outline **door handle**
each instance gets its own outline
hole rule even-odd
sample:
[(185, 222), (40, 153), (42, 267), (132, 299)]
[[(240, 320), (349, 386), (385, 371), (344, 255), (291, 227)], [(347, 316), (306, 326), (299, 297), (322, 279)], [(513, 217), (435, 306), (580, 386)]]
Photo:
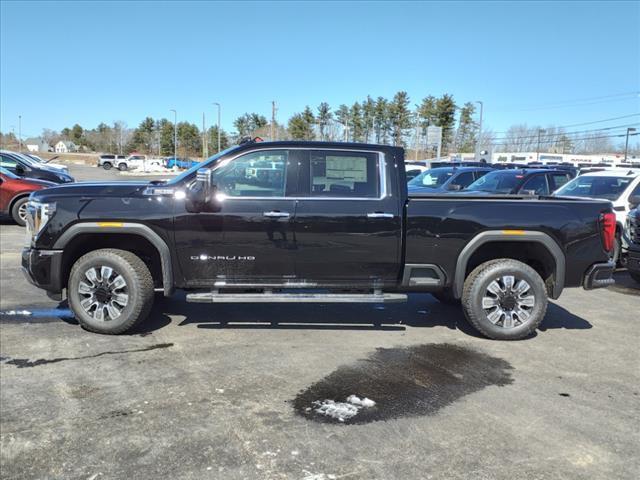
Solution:
[(394, 218), (394, 214), (390, 213), (376, 212), (372, 212), (374, 213), (369, 213), (367, 214), (367, 218)]
[(291, 215), (287, 212), (274, 211), (270, 211), (268, 212), (264, 212), (263, 215), (264, 217), (275, 218), (287, 218)]

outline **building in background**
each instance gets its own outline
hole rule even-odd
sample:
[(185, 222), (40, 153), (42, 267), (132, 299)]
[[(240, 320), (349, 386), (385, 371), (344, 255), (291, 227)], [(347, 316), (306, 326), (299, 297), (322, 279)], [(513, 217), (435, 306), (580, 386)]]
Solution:
[(70, 141), (64, 141), (60, 140), (55, 146), (55, 152), (58, 153), (66, 153), (79, 151), (77, 145)]
[(39, 137), (32, 137), (25, 140), (24, 144), (29, 152), (35, 152), (33, 153), (42, 152), (48, 152), (52, 150), (51, 146), (45, 141)]

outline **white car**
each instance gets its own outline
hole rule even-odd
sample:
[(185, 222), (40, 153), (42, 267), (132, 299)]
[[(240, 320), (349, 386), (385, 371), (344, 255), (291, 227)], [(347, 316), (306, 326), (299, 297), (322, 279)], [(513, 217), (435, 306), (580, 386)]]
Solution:
[(640, 195), (640, 169), (633, 169), (624, 168), (620, 169), (611, 169), (583, 174), (570, 181), (555, 192), (554, 196), (586, 197), (611, 200), (617, 221), (616, 238), (616, 245), (613, 258), (618, 261), (622, 247), (628, 244), (624, 231), (624, 227), (629, 210), (629, 197), (633, 195)]
[(65, 173), (69, 173), (69, 169), (66, 165), (53, 163), (47, 161), (38, 156), (31, 153), (19, 153), (19, 155), (27, 161), (32, 163), (35, 162), (39, 168), (44, 168), (49, 170), (60, 171)]

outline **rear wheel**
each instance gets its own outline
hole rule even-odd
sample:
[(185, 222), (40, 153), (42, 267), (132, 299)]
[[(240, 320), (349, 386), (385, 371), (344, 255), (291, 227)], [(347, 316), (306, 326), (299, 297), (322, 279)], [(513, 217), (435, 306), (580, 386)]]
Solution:
[(109, 162), (104, 162), (103, 164), (103, 168), (106, 170), (110, 170), (111, 169), (113, 165)]
[(118, 169), (121, 171), (126, 171), (127, 169), (128, 168), (126, 163), (121, 163), (118, 165)]
[(462, 297), (462, 306), (466, 317), (473, 327), (488, 338), (504, 340), (513, 340), (525, 338), (535, 331), (545, 316), (548, 300), (544, 282), (538, 273), (526, 264), (512, 259), (497, 259), (482, 264), (472, 271), (465, 281)]
[(83, 327), (93, 332), (107, 334), (119, 334), (125, 332), (147, 317), (153, 304), (154, 296), (154, 285), (150, 271), (142, 260), (131, 252), (117, 249), (101, 249), (86, 254), (76, 261), (72, 268), (67, 288), (70, 307)]
[(13, 219), (18, 225), (22, 226), (26, 226), (27, 206), (29, 199), (28, 197), (23, 197), (15, 201), (11, 209), (11, 215)]

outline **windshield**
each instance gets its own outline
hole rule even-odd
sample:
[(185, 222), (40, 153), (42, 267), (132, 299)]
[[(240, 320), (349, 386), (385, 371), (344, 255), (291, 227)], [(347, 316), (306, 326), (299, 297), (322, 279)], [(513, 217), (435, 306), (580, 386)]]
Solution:
[(438, 188), (445, 184), (455, 173), (455, 169), (446, 167), (444, 168), (438, 168), (427, 170), (422, 173), (408, 182), (408, 185), (429, 188)]
[(234, 145), (210, 157), (202, 163), (198, 163), (194, 165), (189, 169), (185, 171), (173, 179), (167, 182), (167, 185), (175, 185), (181, 182), (196, 172), (201, 168), (209, 168), (215, 164), (218, 159), (227, 154), (235, 150), (240, 146)]
[(633, 177), (597, 176), (580, 176), (571, 181), (558, 190), (555, 194), (557, 196), (571, 196), (586, 197), (601, 198), (614, 201), (619, 197), (634, 179)]
[(485, 175), (466, 188), (467, 191), (478, 191), (507, 194), (515, 191), (520, 183), (524, 178), (523, 172), (507, 171), (494, 171)]
[(33, 167), (38, 168), (40, 167), (39, 163), (34, 160), (28, 156), (24, 154), (20, 153), (15, 153), (14, 155), (18, 157), (21, 160), (28, 164), (28, 165)]

